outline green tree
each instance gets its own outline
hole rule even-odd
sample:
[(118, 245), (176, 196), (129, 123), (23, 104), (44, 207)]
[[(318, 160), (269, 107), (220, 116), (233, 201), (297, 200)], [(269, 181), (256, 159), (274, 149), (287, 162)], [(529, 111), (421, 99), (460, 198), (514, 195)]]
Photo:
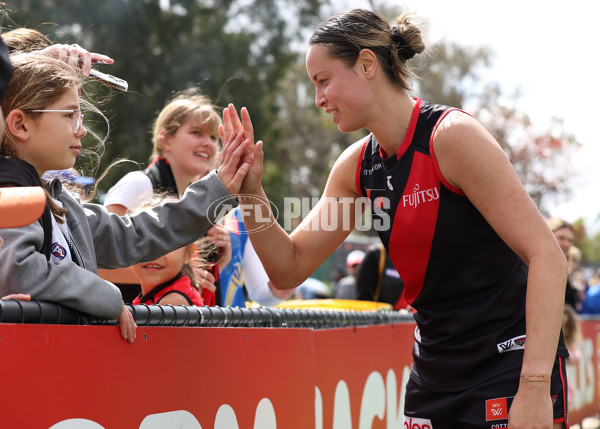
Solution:
[(575, 235), (575, 240), (574, 245), (581, 250), (582, 256), (582, 264), (587, 265), (600, 265), (600, 231), (592, 235), (591, 236), (585, 225), (584, 219), (578, 219), (573, 224)]
[[(118, 157), (126, 157), (145, 165), (151, 150), (149, 132), (153, 119), (173, 92), (196, 86), (201, 88), (217, 105), (224, 107), (230, 101), (250, 109), (257, 134), (269, 142), (277, 141), (279, 125), (277, 121), (279, 107), (277, 101), (280, 83), (298, 55), (290, 48), (302, 28), (318, 14), (321, 0), (305, 0), (300, 2), (285, 0), (257, 0), (249, 4), (240, 1), (222, 0), (207, 2), (196, 0), (104, 0), (100, 2), (21, 0), (7, 2), (8, 16), (3, 28), (24, 26), (38, 29), (57, 43), (78, 43), (89, 50), (107, 54), (117, 60), (113, 66), (103, 66), (101, 70), (129, 81), (129, 93), (114, 93), (102, 108), (110, 119), (111, 131), (101, 169)], [(103, 189), (110, 187), (125, 171), (116, 168), (115, 174), (106, 178)], [(105, 95), (106, 90), (91, 82), (87, 90)], [(279, 182), (267, 175), (267, 186), (277, 186)], [(270, 152), (266, 154), (267, 163), (278, 163)]]
[(486, 47), (470, 48), (462, 47), (454, 43), (439, 43), (432, 46), (430, 56), (421, 57), (416, 56), (411, 65), (419, 78), (414, 82), (415, 92), (423, 99), (437, 103), (460, 108), (470, 99), (478, 97), (476, 85), (477, 79), (482, 70), (489, 66), (490, 62), (491, 51)]
[[(126, 157), (145, 165), (150, 152), (149, 132), (153, 119), (173, 92), (195, 86), (200, 88), (220, 107), (230, 102), (250, 108), (257, 137), (265, 141), (265, 162), (264, 185), (268, 194), (279, 208), (285, 196), (313, 196), (321, 193), (333, 161), (351, 143), (366, 134), (362, 131), (347, 135), (339, 132), (327, 115), (314, 106), (314, 89), (304, 70), (305, 44), (299, 44), (320, 20), (320, 10), (333, 8), (328, 0), (256, 0), (250, 3), (231, 0), (202, 1), (198, 0), (105, 0), (93, 3), (76, 0), (11, 0), (6, 3), (10, 14), (3, 27), (22, 26), (37, 28), (56, 42), (70, 43), (77, 42), (90, 50), (108, 54), (117, 60), (113, 66), (102, 66), (102, 70), (123, 78), (130, 83), (130, 93), (112, 93), (103, 108), (110, 120), (111, 131), (100, 170), (118, 157)], [(499, 102), (504, 98), (497, 88), (484, 88), (478, 82), (482, 70), (490, 64), (490, 50), (486, 48), (469, 49), (453, 44), (438, 44), (433, 48), (434, 58), (415, 58), (411, 62), (419, 78), (414, 83), (415, 94), (424, 99), (457, 107), (474, 106), (468, 110), (486, 126), (506, 151), (527, 189), (542, 210), (546, 200), (567, 194), (571, 172), (558, 167), (578, 145), (557, 120), (549, 130), (539, 131), (523, 111)], [(402, 10), (374, 1), (371, 7), (391, 19), (400, 14)], [(103, 190), (111, 185), (126, 172), (120, 167), (104, 182)], [(104, 95), (106, 88), (91, 82), (88, 89)]]

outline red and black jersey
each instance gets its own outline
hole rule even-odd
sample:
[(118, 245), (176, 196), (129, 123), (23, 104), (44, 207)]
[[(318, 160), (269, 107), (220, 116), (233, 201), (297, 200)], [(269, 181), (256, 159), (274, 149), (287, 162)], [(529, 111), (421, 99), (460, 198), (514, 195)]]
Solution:
[[(441, 173), (432, 148), (432, 137), (440, 121), (454, 109), (417, 100), (406, 135), (397, 152), (386, 156), (373, 136), (367, 137), (363, 145), (356, 179), (359, 192), (369, 199), (374, 226), (404, 282), (406, 300), (416, 311), (417, 328), (415, 334), (413, 379), (431, 389), (450, 390), (466, 388), (504, 371), (521, 365), (525, 333), (525, 301), (527, 281), (527, 268), (524, 262), (508, 247), (464, 194), (445, 180)], [(560, 349), (563, 356), (567, 353), (564, 346)]]
[(132, 302), (133, 305), (145, 304), (148, 305), (158, 304), (163, 297), (171, 293), (176, 293), (181, 295), (186, 299), (190, 306), (204, 306), (203, 298), (198, 290), (192, 284), (190, 278), (180, 273), (169, 281), (166, 282), (155, 287), (146, 295), (139, 294)]

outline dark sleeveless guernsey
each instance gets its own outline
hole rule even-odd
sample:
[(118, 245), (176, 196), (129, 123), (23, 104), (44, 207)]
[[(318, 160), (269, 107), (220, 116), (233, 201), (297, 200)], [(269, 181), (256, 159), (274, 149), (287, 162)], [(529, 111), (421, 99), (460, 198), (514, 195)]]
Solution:
[[(358, 191), (370, 200), (374, 225), (405, 285), (405, 299), (414, 307), (417, 326), (415, 331), (414, 362), (411, 376), (414, 381), (428, 388), (443, 391), (462, 390), (521, 365), (525, 340), (525, 300), (527, 280), (527, 266), (501, 239), (463, 193), (451, 185), (443, 178), (432, 149), (432, 137), (437, 126), (447, 113), (454, 109), (417, 100), (406, 136), (397, 152), (386, 158), (372, 135), (367, 137), (363, 145), (356, 178)], [(561, 336), (559, 355), (567, 355)]]

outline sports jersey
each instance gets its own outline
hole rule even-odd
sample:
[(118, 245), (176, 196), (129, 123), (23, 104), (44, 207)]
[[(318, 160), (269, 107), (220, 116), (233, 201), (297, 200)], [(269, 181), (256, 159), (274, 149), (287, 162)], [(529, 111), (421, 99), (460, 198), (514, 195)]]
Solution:
[[(407, 133), (397, 152), (386, 156), (373, 136), (368, 136), (363, 143), (356, 178), (359, 193), (369, 198), (375, 227), (404, 283), (406, 300), (416, 310), (415, 317), (417, 324), (413, 354), (414, 360), (411, 377), (417, 383), (434, 390), (445, 391), (465, 389), (510, 369), (521, 367), (525, 340), (525, 301), (527, 285), (527, 266), (503, 241), (463, 193), (445, 180), (441, 173), (432, 148), (432, 137), (437, 126), (447, 113), (455, 109), (416, 100)], [(567, 355), (561, 338), (560, 355)]]
[(245, 307), (246, 298), (244, 290), (244, 279), (242, 265), (245, 247), (248, 240), (248, 235), (239, 209), (236, 209), (224, 217), (224, 224), (230, 236), (232, 253), (230, 262), (220, 272), (221, 297), (223, 306), (241, 307)]
[(245, 301), (251, 300), (263, 306), (276, 306), (284, 300), (274, 296), (269, 287), (269, 279), (260, 260), (253, 247), (244, 224), (240, 209), (236, 208), (224, 217), (224, 225), (230, 236), (232, 253), (231, 260), (220, 272), (220, 281), (222, 293), (222, 306), (245, 306)]
[(204, 306), (202, 298), (198, 290), (191, 284), (191, 280), (186, 276), (179, 274), (169, 281), (159, 285), (152, 289), (148, 294), (144, 295), (141, 294), (133, 300), (132, 305), (146, 304), (147, 305), (158, 304), (163, 297), (171, 293), (177, 293), (185, 297), (189, 304), (189, 305)]

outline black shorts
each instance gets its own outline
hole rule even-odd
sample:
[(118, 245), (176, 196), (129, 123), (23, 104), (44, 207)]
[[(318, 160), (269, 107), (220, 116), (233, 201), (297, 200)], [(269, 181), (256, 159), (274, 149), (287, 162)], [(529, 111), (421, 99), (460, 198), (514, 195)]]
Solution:
[[(518, 389), (520, 370), (522, 369), (518, 368), (462, 392), (436, 392), (428, 390), (414, 383), (412, 377), (408, 382), (406, 388), (404, 420), (404, 429), (438, 429), (461, 428), (485, 428), (490, 429), (508, 427), (508, 413), (512, 400)], [(557, 357), (552, 371), (550, 392), (553, 405), (554, 424), (564, 422), (566, 428), (567, 408), (567, 383), (564, 357)]]

